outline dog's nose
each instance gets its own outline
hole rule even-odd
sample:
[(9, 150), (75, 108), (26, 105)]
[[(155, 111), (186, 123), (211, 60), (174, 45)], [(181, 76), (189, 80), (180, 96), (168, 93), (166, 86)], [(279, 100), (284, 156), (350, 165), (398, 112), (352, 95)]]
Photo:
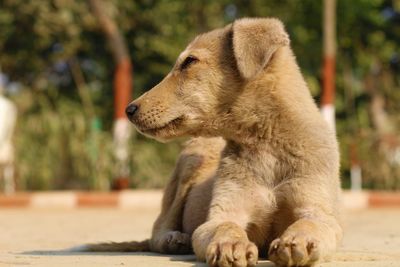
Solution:
[(134, 104), (129, 104), (126, 109), (125, 112), (128, 118), (132, 118), (137, 111), (138, 110), (138, 106)]

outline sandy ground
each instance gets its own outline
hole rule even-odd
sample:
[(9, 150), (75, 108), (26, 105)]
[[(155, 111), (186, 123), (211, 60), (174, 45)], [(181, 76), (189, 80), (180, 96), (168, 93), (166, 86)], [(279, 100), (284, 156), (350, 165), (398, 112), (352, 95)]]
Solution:
[[(0, 266), (162, 266), (206, 266), (201, 263), (196, 263), (194, 255), (180, 256), (173, 256), (148, 253), (69, 253), (56, 251), (88, 242), (108, 241), (140, 240), (149, 236), (151, 229), (152, 223), (157, 215), (158, 209), (103, 209), (44, 210), (36, 209), (0, 209)], [(346, 221), (346, 235), (339, 253), (335, 256), (333, 261), (317, 265), (322, 267), (362, 266), (391, 267), (400, 266), (400, 209), (375, 209), (369, 210), (347, 212)], [(274, 266), (270, 261), (261, 260), (259, 266), (270, 267)]]

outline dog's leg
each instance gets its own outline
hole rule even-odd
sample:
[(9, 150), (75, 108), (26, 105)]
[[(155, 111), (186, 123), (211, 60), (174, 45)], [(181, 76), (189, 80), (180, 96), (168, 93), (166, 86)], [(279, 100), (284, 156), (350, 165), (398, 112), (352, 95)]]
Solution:
[(189, 235), (181, 232), (181, 227), (182, 213), (184, 202), (190, 188), (190, 183), (186, 183), (180, 184), (181, 180), (179, 174), (175, 171), (164, 193), (161, 212), (154, 224), (150, 244), (151, 250), (156, 252), (178, 254), (190, 253), (191, 249), (191, 243)]
[[(297, 180), (299, 181), (290, 182), (283, 186), (281, 192), (285, 192), (285, 196), (281, 196), (282, 209), (290, 209), (292, 212), (292, 219), (293, 223), (276, 239), (270, 245), (269, 252), (269, 259), (279, 266), (309, 266), (324, 258), (336, 250), (336, 248), (342, 237), (342, 229), (340, 225), (337, 213), (338, 205), (338, 200), (335, 196), (323, 195), (330, 190), (323, 191), (320, 187), (310, 184), (305, 181)], [(275, 218), (278, 221), (285, 218)]]
[(190, 234), (182, 232), (182, 220), (183, 210), (188, 194), (193, 186), (202, 181), (209, 178), (214, 174), (219, 158), (220, 152), (225, 144), (222, 139), (216, 138), (197, 138), (190, 141), (182, 152), (170, 181), (165, 191), (162, 203), (162, 209), (160, 214), (153, 227), (152, 237), (150, 241), (151, 250), (156, 252), (178, 254), (190, 253), (192, 251)]
[(337, 229), (340, 228), (336, 220), (330, 216), (321, 212), (320, 214), (310, 218), (307, 216), (299, 219), (289, 226), (287, 230), (278, 238), (271, 243), (269, 250), (269, 259), (279, 266), (308, 266), (312, 265), (325, 256), (335, 250), (337, 245), (339, 232)]
[(244, 173), (240, 165), (234, 164), (226, 170), (232, 175), (236, 174), (241, 178), (231, 177), (226, 173), (223, 177), (218, 177), (214, 185), (212, 201), (207, 222), (197, 228), (193, 234), (192, 241), (193, 248), (198, 260), (205, 261), (211, 266), (233, 266), (238, 267), (255, 266), (258, 258), (258, 247), (262, 247), (266, 241), (267, 230), (263, 229), (256, 229), (260, 234), (256, 238), (251, 229), (259, 226), (263, 224), (268, 226), (268, 221), (275, 205), (273, 195), (268, 189), (253, 182), (252, 177), (241, 177)]
[(215, 220), (210, 220), (196, 229), (193, 235), (193, 247), (198, 260), (207, 262), (211, 266), (235, 266), (239, 267), (254, 266), (257, 264), (258, 256), (258, 250), (256, 245), (249, 240), (246, 232), (243, 227), (236, 223), (228, 220), (223, 222)]

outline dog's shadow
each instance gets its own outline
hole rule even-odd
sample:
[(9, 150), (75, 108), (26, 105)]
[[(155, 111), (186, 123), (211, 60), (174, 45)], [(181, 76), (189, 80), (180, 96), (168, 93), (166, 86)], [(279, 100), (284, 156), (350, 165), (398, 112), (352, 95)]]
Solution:
[[(146, 252), (85, 252), (74, 252), (62, 250), (35, 250), (33, 251), (26, 251), (19, 253), (19, 255), (36, 256), (97, 256), (123, 256), (127, 257), (132, 256), (144, 256), (164, 258), (168, 258), (169, 261), (174, 262), (184, 262), (190, 264), (191, 267), (209, 267), (206, 263), (196, 261), (196, 258), (194, 254), (184, 255), (169, 255), (156, 253)], [(262, 260), (256, 265), (259, 267), (276, 267), (271, 261)]]

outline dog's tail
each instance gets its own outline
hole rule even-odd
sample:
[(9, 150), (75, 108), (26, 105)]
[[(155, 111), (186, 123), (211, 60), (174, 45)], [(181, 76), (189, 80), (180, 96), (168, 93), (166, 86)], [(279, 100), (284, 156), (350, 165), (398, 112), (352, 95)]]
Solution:
[(73, 252), (150, 252), (150, 241), (151, 240), (147, 239), (143, 241), (118, 242), (101, 243), (95, 244), (89, 244), (68, 249), (68, 251)]

